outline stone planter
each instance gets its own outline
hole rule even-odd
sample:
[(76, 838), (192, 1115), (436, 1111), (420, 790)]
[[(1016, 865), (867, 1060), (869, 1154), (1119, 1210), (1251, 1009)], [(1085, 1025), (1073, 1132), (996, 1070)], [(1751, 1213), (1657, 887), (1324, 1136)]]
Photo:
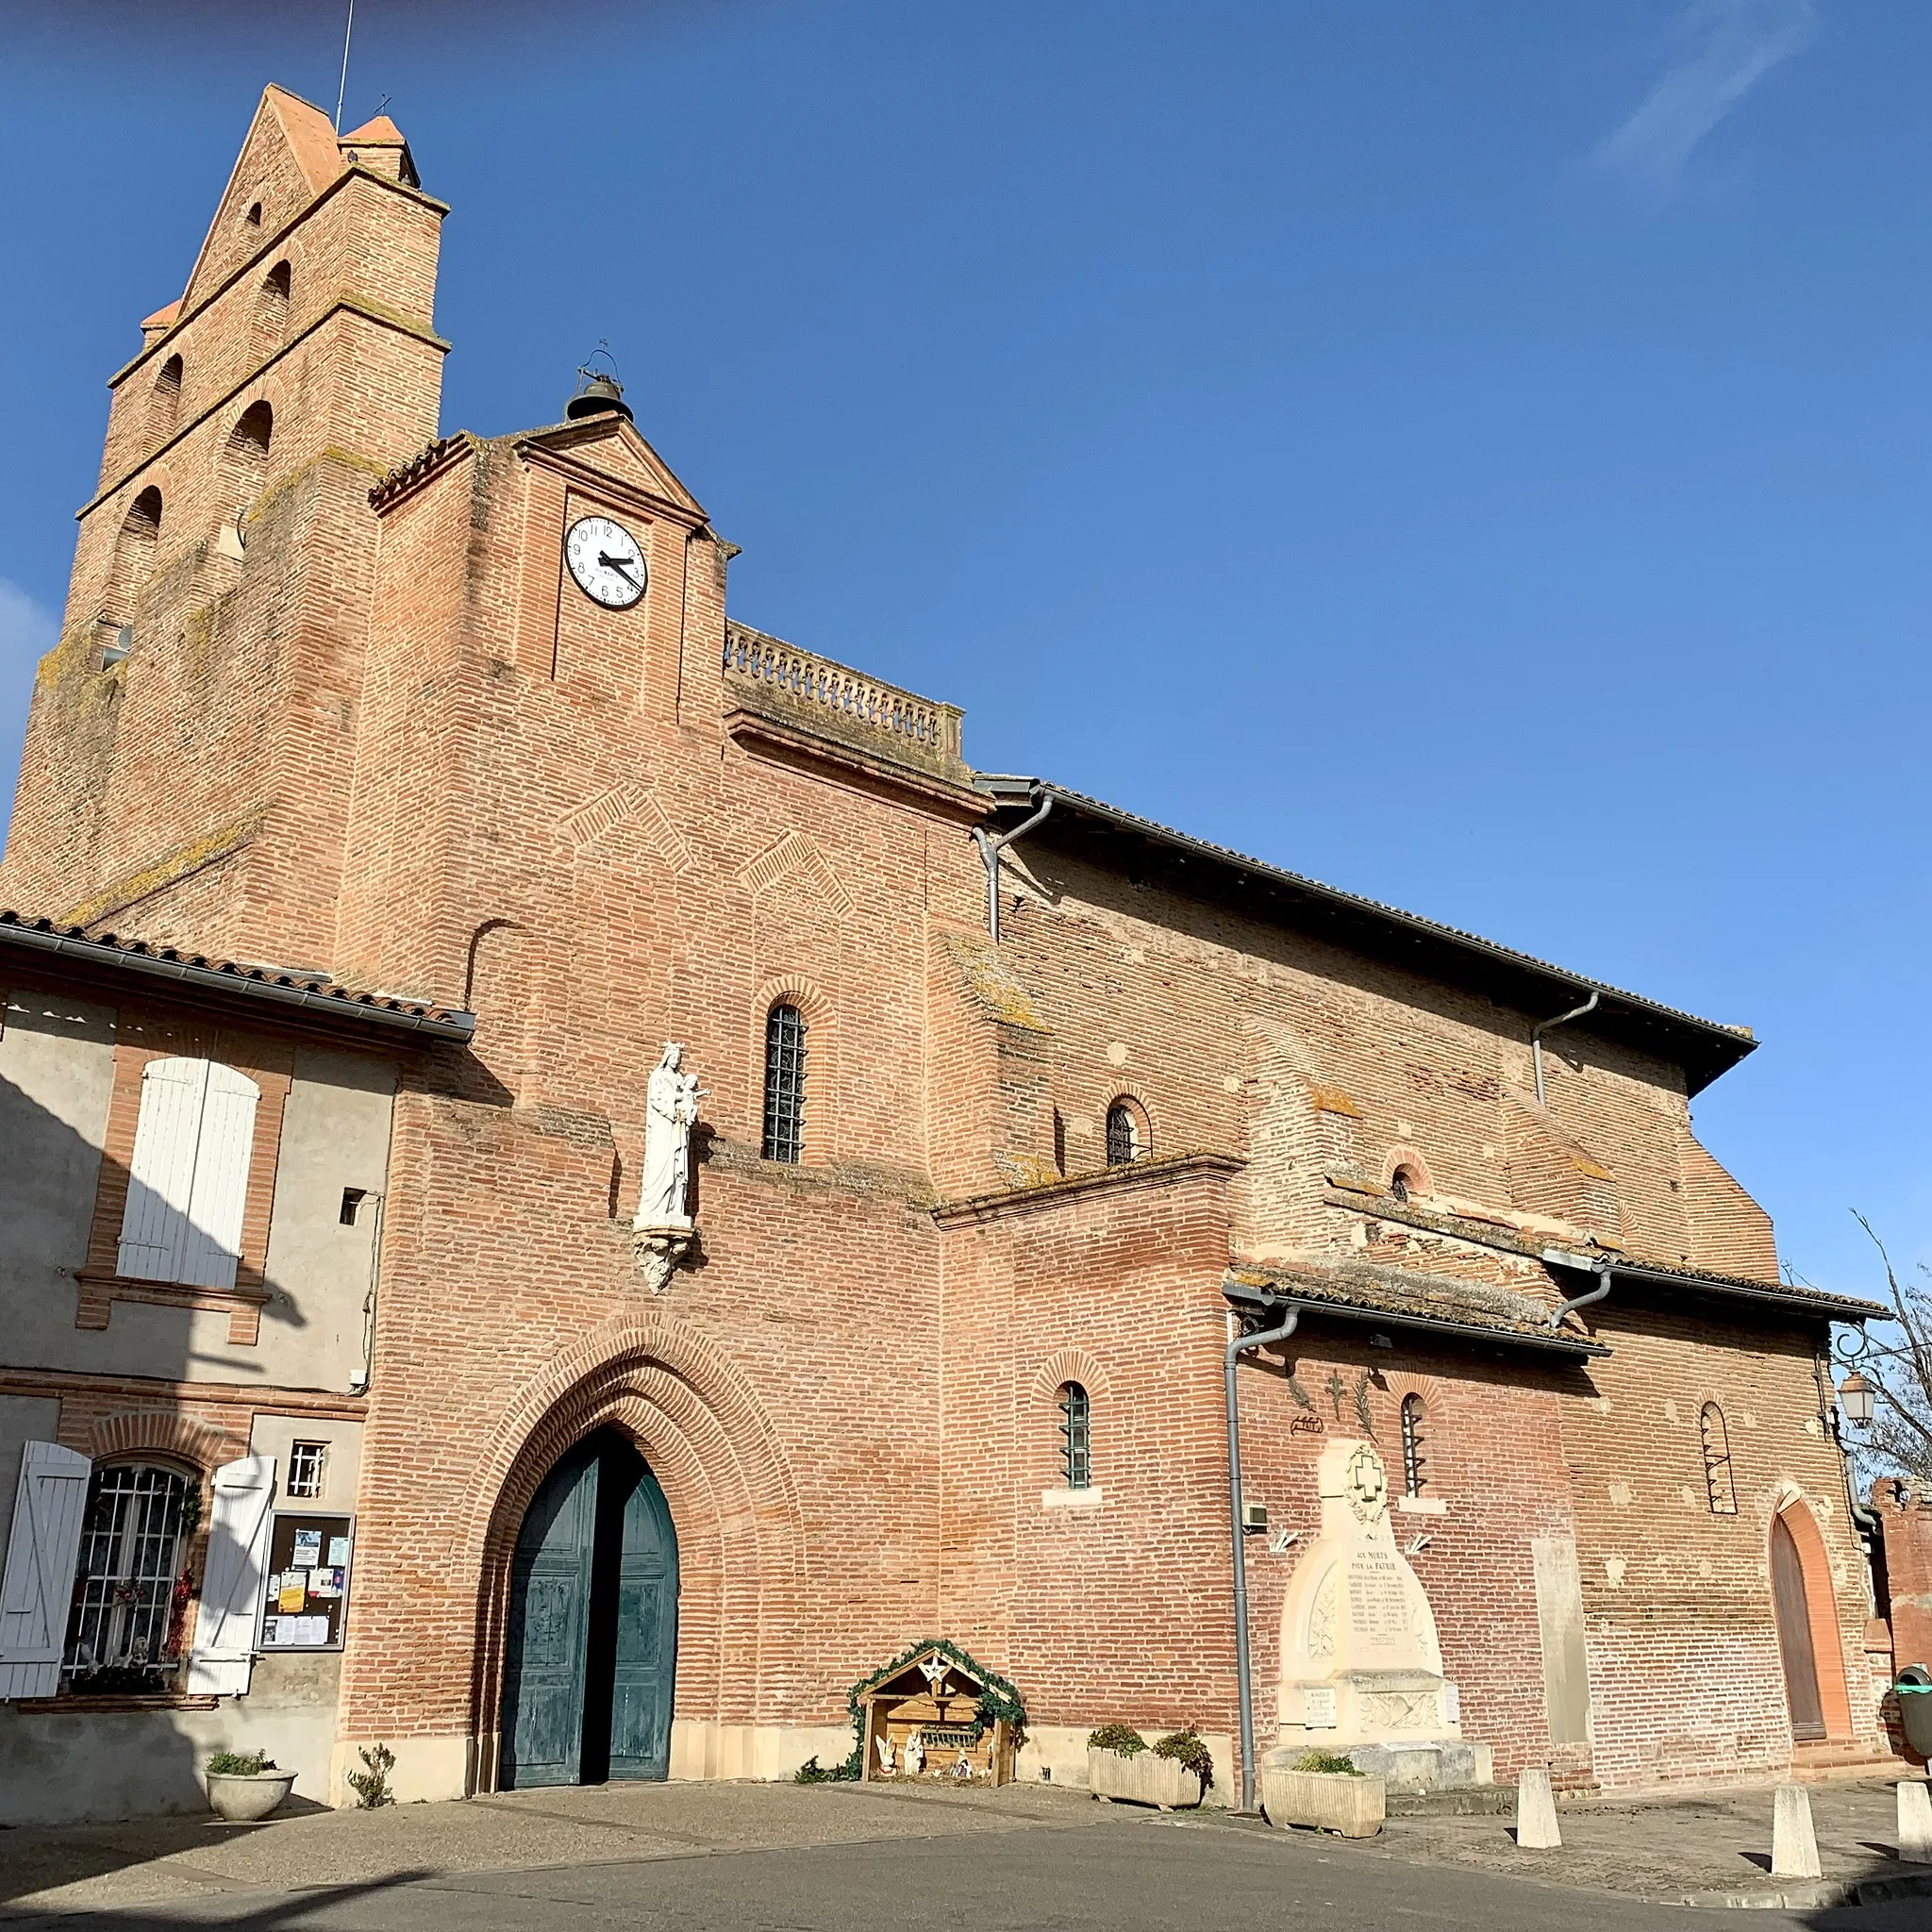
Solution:
[(269, 1816), (288, 1797), (295, 1780), (296, 1773), (273, 1770), (252, 1774), (208, 1773), (206, 1779), (211, 1809), (227, 1822), (255, 1822)]
[(1381, 1777), (1331, 1773), (1303, 1772), (1264, 1765), (1261, 1771), (1262, 1806), (1271, 1826), (1281, 1829), (1301, 1826), (1330, 1830), (1351, 1838), (1374, 1836), (1380, 1831), (1386, 1813), (1386, 1783)]
[(1199, 1777), (1174, 1758), (1157, 1757), (1151, 1749), (1129, 1757), (1090, 1748), (1087, 1755), (1089, 1786), (1095, 1797), (1154, 1806), (1163, 1809), (1198, 1807), (1203, 1792)]

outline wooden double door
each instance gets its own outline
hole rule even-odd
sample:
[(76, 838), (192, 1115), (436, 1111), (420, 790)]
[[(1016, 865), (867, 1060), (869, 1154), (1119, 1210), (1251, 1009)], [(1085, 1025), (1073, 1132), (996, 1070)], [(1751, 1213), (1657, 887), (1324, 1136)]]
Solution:
[(660, 1487), (634, 1447), (615, 1432), (602, 1430), (570, 1452), (548, 1475), (525, 1513), (512, 1562), (498, 1782), (503, 1789), (667, 1777), (675, 1680), (678, 1574), (675, 1530)]

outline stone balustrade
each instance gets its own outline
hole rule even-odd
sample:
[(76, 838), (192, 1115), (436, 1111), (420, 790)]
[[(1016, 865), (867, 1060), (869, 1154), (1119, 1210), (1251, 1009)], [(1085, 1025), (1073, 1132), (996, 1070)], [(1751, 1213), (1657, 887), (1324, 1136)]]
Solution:
[(824, 711), (826, 722), (858, 728), (881, 740), (881, 748), (914, 757), (917, 762), (951, 766), (960, 762), (962, 711), (875, 680), (775, 638), (734, 623), (727, 624), (724, 661), (727, 683), (782, 694), (793, 714)]

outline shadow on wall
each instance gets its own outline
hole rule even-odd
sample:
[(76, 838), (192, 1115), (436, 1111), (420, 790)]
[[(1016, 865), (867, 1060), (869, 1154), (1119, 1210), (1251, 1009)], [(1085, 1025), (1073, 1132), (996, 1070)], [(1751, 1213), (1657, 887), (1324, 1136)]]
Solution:
[[(265, 1471), (251, 1492), (236, 1483), (235, 1466), (248, 1467), (253, 1409), (179, 1398), (165, 1386), (199, 1377), (233, 1384), (266, 1378), (256, 1346), (196, 1346), (194, 1329), (226, 1318), (169, 1301), (196, 1288), (183, 1274), (234, 1277), (233, 1218), (212, 1227), (187, 1186), (131, 1187), (129, 1172), (12, 1081), (0, 1076), (0, 1675), (11, 1696), (0, 1706), (0, 1819), (202, 1808), (201, 1764), (211, 1751), (250, 1746), (248, 1704), (206, 1695), (185, 1709), (153, 1703), (184, 1689), (183, 1658), (191, 1644), (208, 1650), (214, 1626), (203, 1605), (250, 1606), (220, 1638), (218, 1657), (251, 1653), (266, 1544), (255, 1531), (270, 1506)], [(158, 1300), (109, 1300), (106, 1329), (76, 1326), (96, 1199), (111, 1187), (168, 1266), (138, 1277), (125, 1238), (119, 1250), (131, 1291)], [(293, 1331), (310, 1324), (293, 1294), (264, 1275), (246, 1306), (252, 1319)], [(99, 1395), (73, 1383), (35, 1387), (45, 1372), (110, 1372), (117, 1379)], [(12, 1879), (12, 1841), (1, 1862)]]

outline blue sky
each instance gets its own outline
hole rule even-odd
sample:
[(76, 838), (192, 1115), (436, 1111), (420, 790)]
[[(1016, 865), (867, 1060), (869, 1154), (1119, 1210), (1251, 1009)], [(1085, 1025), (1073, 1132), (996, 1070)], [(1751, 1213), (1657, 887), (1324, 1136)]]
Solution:
[[(984, 768), (1041, 773), (1187, 829), (1718, 1019), (1753, 1024), (1764, 1048), (1695, 1104), (1700, 1135), (1776, 1215), (1783, 1253), (1807, 1277), (1854, 1291), (1877, 1285), (1854, 1203), (1907, 1255), (1932, 1255), (1926, 1124), (1927, 510), (1931, 8), (1908, 0), (1273, 0), (715, 1), (620, 7), (361, 0), (346, 108), (351, 125), (389, 94), (430, 191), (444, 199), (445, 425), (495, 432), (557, 417), (577, 362), (608, 337), (642, 427), (739, 544), (732, 608), (742, 619), (968, 708), (968, 754)], [(0, 208), (10, 289), (0, 369), (0, 758), (8, 791), (32, 664), (62, 595), (75, 508), (94, 480), (108, 375), (138, 347), (137, 319), (176, 294), (265, 80), (334, 105), (340, 7), (0, 0), (0, 161), (18, 187)]]

